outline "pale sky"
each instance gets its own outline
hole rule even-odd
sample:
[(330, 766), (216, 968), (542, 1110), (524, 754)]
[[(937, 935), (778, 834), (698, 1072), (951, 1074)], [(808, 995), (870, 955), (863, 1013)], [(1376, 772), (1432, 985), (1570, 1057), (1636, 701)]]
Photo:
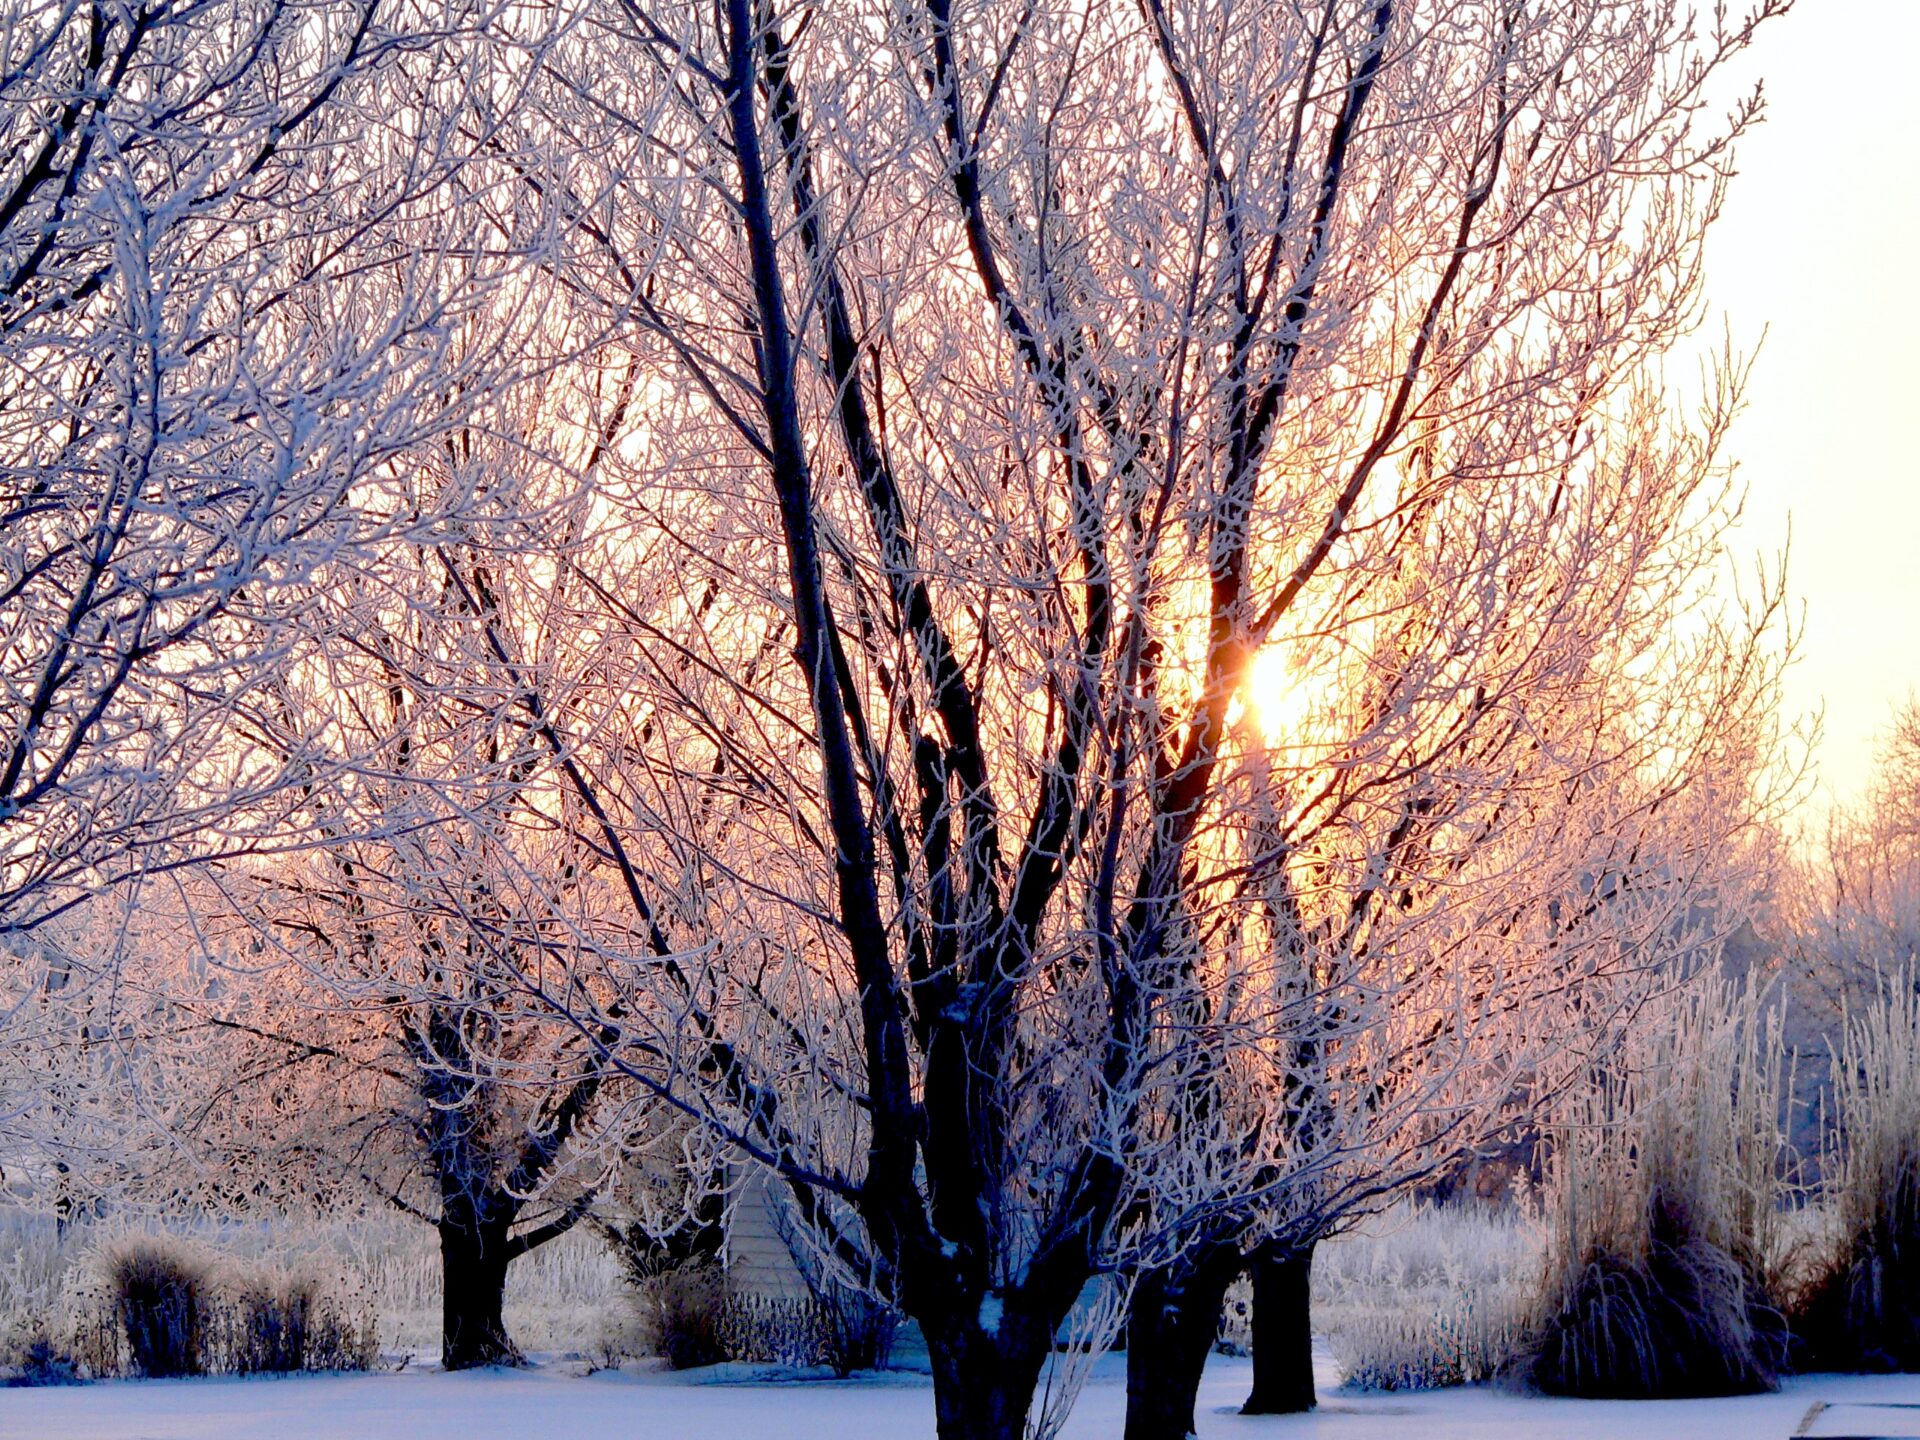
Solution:
[(1895, 703), (1920, 686), (1920, 438), (1908, 433), (1920, 400), (1920, 109), (1910, 67), (1920, 51), (1920, 0), (1799, 0), (1796, 10), (1763, 31), (1742, 73), (1765, 76), (1769, 118), (1745, 143), (1729, 201), (1709, 252), (1709, 292), (1739, 345), (1761, 345), (1747, 403), (1730, 441), (1751, 497), (1742, 536), (1750, 549), (1777, 550), (1792, 530), (1789, 584), (1806, 617), (1802, 657), (1789, 676), (1786, 701), (1793, 712), (1825, 706), (1824, 740), (1816, 756), (1822, 791), (1844, 800), (1859, 795), (1870, 772), (1874, 742)]

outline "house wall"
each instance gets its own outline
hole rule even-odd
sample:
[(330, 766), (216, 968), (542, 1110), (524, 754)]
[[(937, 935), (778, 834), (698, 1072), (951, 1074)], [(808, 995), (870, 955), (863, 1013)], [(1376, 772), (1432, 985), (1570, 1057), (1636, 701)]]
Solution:
[(738, 1291), (778, 1298), (806, 1299), (811, 1293), (782, 1233), (777, 1202), (770, 1189), (768, 1177), (756, 1168), (742, 1183), (734, 1201), (727, 1228), (724, 1263), (731, 1284)]

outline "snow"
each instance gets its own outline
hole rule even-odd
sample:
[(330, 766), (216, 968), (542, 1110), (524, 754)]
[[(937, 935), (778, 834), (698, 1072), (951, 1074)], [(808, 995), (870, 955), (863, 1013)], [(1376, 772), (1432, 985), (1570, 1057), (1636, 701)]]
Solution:
[(978, 1320), (979, 1327), (983, 1333), (990, 1336), (998, 1334), (1004, 1311), (1003, 1300), (996, 1294), (990, 1293), (982, 1299), (979, 1307)]
[[(934, 1435), (930, 1382), (923, 1374), (891, 1373), (838, 1381), (727, 1367), (676, 1374), (638, 1368), (583, 1377), (576, 1366), (549, 1364), (532, 1370), (235, 1380), (121, 1382), (37, 1390), (0, 1390), (0, 1436), (7, 1440), (520, 1440), (559, 1433), (594, 1440), (641, 1435), (677, 1440), (764, 1436), (800, 1440), (926, 1440)], [(1785, 1440), (1791, 1436), (1920, 1436), (1920, 1376), (1813, 1376), (1796, 1378), (1777, 1394), (1733, 1399), (1660, 1402), (1589, 1402), (1543, 1399), (1482, 1388), (1395, 1395), (1350, 1395), (1335, 1391), (1330, 1370), (1322, 1375), (1323, 1408), (1308, 1416), (1252, 1418), (1235, 1413), (1250, 1381), (1248, 1361), (1215, 1357), (1207, 1369), (1198, 1417), (1200, 1440), (1622, 1440)], [(1103, 1357), (1064, 1433), (1073, 1440), (1105, 1440), (1120, 1433), (1125, 1398), (1123, 1356)]]

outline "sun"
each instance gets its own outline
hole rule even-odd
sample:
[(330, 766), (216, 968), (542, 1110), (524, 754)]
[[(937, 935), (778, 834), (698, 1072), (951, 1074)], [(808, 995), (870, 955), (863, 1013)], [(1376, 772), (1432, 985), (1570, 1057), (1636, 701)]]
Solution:
[(1310, 687), (1284, 654), (1276, 649), (1268, 648), (1256, 652), (1249, 665), (1242, 689), (1246, 703), (1268, 746), (1298, 740), (1313, 708)]

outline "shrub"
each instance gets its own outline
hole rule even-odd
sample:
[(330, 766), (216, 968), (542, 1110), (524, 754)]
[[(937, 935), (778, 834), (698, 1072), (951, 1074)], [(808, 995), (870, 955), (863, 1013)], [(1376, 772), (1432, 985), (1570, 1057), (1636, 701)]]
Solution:
[(313, 1301), (312, 1287), (298, 1282), (277, 1285), (257, 1280), (241, 1288), (226, 1308), (228, 1352), (234, 1372), (241, 1374), (290, 1372), (305, 1369)]
[(1522, 1337), (1521, 1318), (1512, 1307), (1485, 1303), (1468, 1293), (1439, 1306), (1376, 1312), (1349, 1324), (1330, 1338), (1347, 1387), (1383, 1391), (1432, 1389), (1486, 1381), (1507, 1367)]
[(601, 1310), (597, 1312), (594, 1327), (585, 1346), (591, 1371), (617, 1369), (627, 1360), (645, 1352), (645, 1341), (639, 1320), (628, 1307), (616, 1310)]
[(257, 1275), (241, 1279), (221, 1307), (222, 1353), (219, 1368), (234, 1374), (278, 1373), (308, 1371), (356, 1371), (369, 1369), (374, 1361), (376, 1332), (370, 1308), (340, 1288), (327, 1288), (311, 1277)]
[(1920, 987), (1920, 975), (1904, 970), (1883, 983), (1875, 997), (1846, 1018), (1832, 1068), (1834, 1112), (1823, 1169), (1832, 1221), (1831, 1237), (1796, 1288), (1790, 1309), (1796, 1361), (1804, 1368), (1898, 1371), (1920, 1369)]
[(841, 1376), (885, 1365), (900, 1318), (896, 1310), (861, 1292), (839, 1286), (820, 1296), (781, 1296), (733, 1292), (718, 1262), (703, 1258), (653, 1270), (636, 1285), (640, 1323), (639, 1344), (677, 1370), (730, 1361), (809, 1368), (823, 1365)]
[(131, 1373), (126, 1360), (123, 1328), (111, 1301), (97, 1281), (90, 1285), (83, 1281), (65, 1306), (63, 1323), (59, 1332), (65, 1349), (75, 1358), (80, 1375), (93, 1378), (119, 1377)]
[(1729, 1395), (1772, 1389), (1784, 1362), (1785, 1328), (1755, 1270), (1709, 1236), (1680, 1199), (1658, 1192), (1650, 1197), (1644, 1250), (1591, 1246), (1573, 1275), (1563, 1279), (1555, 1308), (1543, 1319), (1530, 1356), (1533, 1383), (1546, 1393), (1594, 1397), (1638, 1398)]
[(639, 1288), (643, 1325), (650, 1349), (676, 1370), (718, 1363), (728, 1357), (722, 1338), (726, 1292), (725, 1277), (719, 1266), (710, 1260), (700, 1260), (662, 1270), (648, 1277)]
[(889, 1360), (901, 1316), (896, 1309), (864, 1293), (849, 1289), (836, 1289), (812, 1301), (823, 1333), (822, 1362), (843, 1378), (854, 1371), (883, 1368)]
[(311, 1271), (291, 1272), (261, 1263), (215, 1262), (176, 1237), (162, 1234), (126, 1237), (96, 1245), (88, 1262), (75, 1268), (63, 1288), (57, 1322), (44, 1328), (55, 1337), (54, 1351), (69, 1360), (76, 1374), (95, 1378), (368, 1370), (376, 1361), (377, 1324), (366, 1291), (340, 1277), (325, 1279)]
[(1746, 1393), (1771, 1388), (1785, 1363), (1786, 1330), (1774, 1297), (1786, 1149), (1780, 1107), (1789, 1090), (1783, 1070), (1779, 1015), (1753, 986), (1709, 977), (1649, 1008), (1566, 1094), (1551, 1129), (1546, 1195), (1552, 1236), (1521, 1369), (1547, 1393), (1595, 1397), (1646, 1398)]
[(126, 1242), (109, 1254), (105, 1278), (134, 1373), (153, 1379), (206, 1373), (204, 1343), (209, 1311), (210, 1289), (206, 1266), (179, 1244), (156, 1237)]
[(871, 1297), (849, 1289), (836, 1289), (825, 1296), (791, 1297), (729, 1294), (722, 1303), (719, 1336), (725, 1359), (802, 1367), (825, 1366), (843, 1378), (857, 1370), (881, 1368), (887, 1361), (899, 1320), (898, 1312)]
[(768, 1295), (734, 1294), (727, 1296), (719, 1317), (718, 1338), (724, 1358), (758, 1364), (773, 1364), (807, 1368), (821, 1363), (822, 1338), (815, 1307), (809, 1299)]
[(0, 1365), (6, 1372), (5, 1384), (10, 1387), (30, 1387), (74, 1384), (80, 1381), (79, 1361), (55, 1341), (45, 1319), (38, 1317), (26, 1317), (15, 1325), (0, 1350)]

